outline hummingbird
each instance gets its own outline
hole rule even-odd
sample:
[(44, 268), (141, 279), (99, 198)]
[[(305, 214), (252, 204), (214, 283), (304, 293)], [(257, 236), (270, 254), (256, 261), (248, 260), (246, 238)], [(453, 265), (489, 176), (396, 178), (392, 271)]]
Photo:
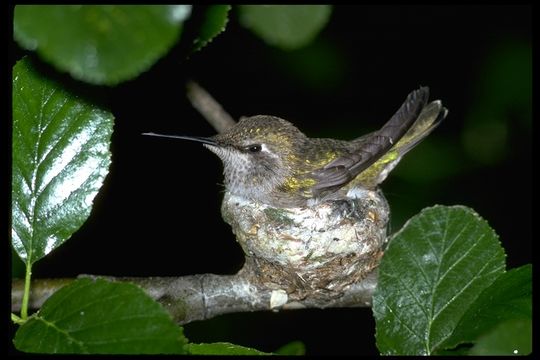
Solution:
[(243, 117), (233, 126), (221, 133), (210, 137), (200, 137), (146, 133), (144, 135), (181, 139), (199, 142), (219, 157), (223, 163), (226, 190), (231, 194), (274, 207), (282, 208), (307, 207), (329, 199), (338, 199), (345, 196), (349, 190), (356, 188), (373, 190), (383, 181), (404, 155), (435, 129), (446, 116), (448, 111), (439, 100), (428, 102), (429, 94), (429, 87), (421, 87), (409, 94), (401, 106), (384, 126), (378, 130), (351, 140), (342, 140), (326, 138), (309, 138), (290, 122), (276, 116), (262, 115)]

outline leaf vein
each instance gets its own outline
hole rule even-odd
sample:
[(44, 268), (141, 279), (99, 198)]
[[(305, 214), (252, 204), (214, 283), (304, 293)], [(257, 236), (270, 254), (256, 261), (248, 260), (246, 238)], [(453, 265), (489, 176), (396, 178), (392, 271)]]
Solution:
[(466, 258), (475, 247), (479, 245), (481, 240), (487, 234), (482, 234), (475, 243), (474, 243), (451, 265), (448, 268), (443, 274), (440, 278), (437, 279), (437, 283), (435, 284), (435, 288), (437, 288), (451, 271), (465, 258)]
[(408, 326), (406, 322), (401, 319), (392, 309), (386, 302), (384, 302), (384, 306), (390, 311), (399, 322), (401, 324), (409, 331), (412, 335), (420, 340), (423, 340), (423, 338), (419, 335), (412, 329)]
[[(66, 135), (71, 135), (74, 126), (79, 124), (80, 117), (84, 114), (84, 110), (71, 115), (71, 121), (65, 121), (69, 123), (65, 128), (61, 129), (61, 133), (59, 139), (55, 143), (48, 147), (48, 151), (41, 156), (40, 165), (49, 157), (49, 154), (57, 148), (58, 144), (65, 140)], [(69, 100), (66, 100), (53, 116), (55, 117), (59, 113), (61, 109), (65, 107), (65, 105), (69, 103)], [(64, 120), (66, 120), (70, 117), (66, 116)]]
[(407, 258), (411, 259), (420, 271), (427, 285), (431, 287), (432, 283), (420, 262), (417, 262), (417, 258), (418, 254), (415, 254), (413, 250), (409, 247), (409, 244), (404, 244), (407, 245), (403, 247), (407, 252), (408, 255), (411, 255)]
[[(426, 340), (426, 350), (429, 354), (431, 350), (430, 341), (431, 335), (433, 322), (434, 306), (435, 301), (434, 300), (435, 292), (434, 289), (431, 293), (430, 302), (430, 320), (428, 323), (427, 333)], [(446, 252), (445, 245), (445, 240), (447, 236), (450, 214), (447, 210), (445, 220), (445, 224), (442, 233), (441, 241), (442, 245), (442, 253)], [(439, 279), (442, 265), (442, 257), (437, 265), (437, 270), (435, 279)], [(435, 286), (433, 289), (437, 288)]]
[[(55, 180), (60, 178), (69, 168), (73, 163), (80, 159), (80, 157), (84, 155), (84, 149), (90, 145), (90, 141), (86, 143), (80, 145), (81, 146), (72, 158), (64, 165), (60, 171), (45, 184), (41, 184), (41, 189), (37, 195), (37, 200), (40, 200), (43, 195), (54, 182)], [(93, 136), (97, 130), (96, 128), (91, 135)]]
[(71, 330), (70, 329), (70, 333), (74, 333), (81, 332), (85, 331), (89, 329), (102, 327), (106, 325), (113, 324), (117, 324), (121, 322), (133, 320), (142, 320), (147, 319), (151, 320), (156, 318), (155, 314), (147, 314), (133, 315), (129, 314), (121, 317), (114, 317), (114, 319), (97, 322), (90, 323), (77, 329)]
[(63, 321), (68, 318), (74, 315), (79, 314), (83, 310), (85, 310), (97, 304), (105, 302), (108, 302), (117, 298), (121, 297), (123, 295), (114, 294), (113, 295), (106, 297), (102, 297), (93, 301), (87, 302), (82, 306), (79, 307), (73, 311), (67, 313), (57, 319), (55, 319), (55, 323), (57, 323)]
[(53, 329), (59, 333), (64, 336), (70, 341), (74, 343), (79, 346), (83, 353), (88, 353), (88, 350), (82, 341), (80, 341), (70, 335), (70, 333), (43, 318), (38, 316), (35, 320), (41, 321), (47, 326)]
[(455, 301), (455, 299), (461, 295), (473, 282), (477, 280), (481, 280), (481, 278), (486, 277), (492, 273), (487, 273), (478, 278), (478, 275), (491, 263), (487, 262), (486, 262), (471, 278), (456, 294), (440, 308), (434, 316), (433, 319), (433, 323), (440, 315), (451, 303)]
[(425, 310), (420, 301), (411, 290), (410, 287), (411, 286), (407, 286), (403, 283), (402, 278), (401, 276), (392, 276), (392, 278), (397, 279), (397, 280), (403, 289), (405, 289), (406, 292), (410, 294), (410, 295), (423, 313), (426, 317), (426, 319), (429, 319), (428, 315)]
[[(75, 125), (79, 125), (77, 120), (80, 115), (80, 112), (73, 121), (69, 122), (68, 126), (65, 128), (59, 138), (54, 145), (50, 147), (50, 148), (46, 155), (42, 157), (36, 166), (36, 171), (40, 172), (40, 181), (44, 175), (42, 170), (40, 169), (45, 161), (48, 160), (49, 156), (59, 145), (62, 142), (72, 135), (72, 129)], [(40, 192), (43, 192), (53, 179), (57, 177), (60, 173), (51, 179), (45, 186), (42, 184)], [(63, 167), (65, 168), (70, 164), (68, 163)], [(71, 162), (73, 158), (69, 161)], [(62, 147), (65, 148), (65, 146)]]

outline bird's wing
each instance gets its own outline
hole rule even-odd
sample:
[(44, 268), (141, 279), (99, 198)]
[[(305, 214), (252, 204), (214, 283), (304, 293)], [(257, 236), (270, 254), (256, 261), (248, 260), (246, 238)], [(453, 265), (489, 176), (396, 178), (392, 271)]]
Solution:
[(398, 110), (386, 124), (379, 130), (356, 140), (357, 146), (354, 150), (339, 157), (322, 167), (311, 172), (310, 176), (316, 180), (316, 184), (311, 188), (315, 196), (327, 190), (335, 189), (343, 186), (353, 179), (361, 172), (367, 168), (375, 162), (389, 150), (408, 130), (418, 117), (427, 102), (429, 95), (429, 89), (426, 87), (421, 87), (408, 95), (405, 101)]

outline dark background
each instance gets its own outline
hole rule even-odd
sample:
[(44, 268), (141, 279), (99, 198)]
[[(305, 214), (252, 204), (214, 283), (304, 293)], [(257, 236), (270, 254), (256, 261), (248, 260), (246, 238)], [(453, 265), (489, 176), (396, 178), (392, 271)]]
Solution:
[[(531, 89), (532, 85), (531, 26), (531, 6), (335, 6), (329, 22), (314, 42), (304, 49), (288, 52), (273, 48), (239, 25), (235, 6), (225, 32), (200, 52), (184, 59), (189, 41), (182, 41), (144, 75), (113, 88), (85, 87), (84, 91), (97, 94), (116, 116), (112, 145), (112, 165), (103, 187), (97, 196), (91, 217), (70, 240), (34, 266), (33, 278), (73, 277), (83, 273), (119, 276), (176, 276), (199, 273), (233, 274), (242, 267), (243, 255), (229, 227), (220, 217), (222, 167), (219, 159), (199, 144), (140, 136), (143, 131), (206, 136), (215, 132), (185, 99), (185, 81), (189, 78), (199, 81), (235, 119), (243, 115), (270, 114), (290, 120), (309, 136), (351, 139), (381, 126), (395, 112), (410, 91), (421, 85), (430, 85), (432, 99), (441, 99), (450, 112), (445, 121), (425, 141), (407, 155), (382, 186), (392, 209), (392, 232), (398, 230), (406, 220), (427, 206), (462, 204), (473, 208), (496, 230), (506, 251), (508, 268), (531, 262), (532, 159), (531, 150)], [(305, 342), (308, 354), (377, 354), (371, 309), (329, 309), (225, 315), (209, 321), (192, 323), (185, 327), (186, 336), (193, 342), (227, 341), (269, 352), (294, 339)], [(11, 43), (11, 64), (26, 53)], [(190, 26), (201, 20), (194, 16), (188, 21), (182, 39), (190, 39)]]

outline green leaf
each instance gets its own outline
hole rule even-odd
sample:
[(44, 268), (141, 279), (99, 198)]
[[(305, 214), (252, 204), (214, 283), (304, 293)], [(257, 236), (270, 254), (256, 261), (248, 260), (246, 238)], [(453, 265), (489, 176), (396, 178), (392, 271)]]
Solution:
[(472, 348), (472, 344), (463, 344), (453, 349), (446, 349), (438, 350), (435, 355), (442, 356), (464, 356), (469, 355), (470, 349)]
[(439, 349), (444, 342), (450, 337), (464, 313), (484, 289), (490, 285), (505, 269), (505, 255), (496, 234), (483, 219), (471, 209), (461, 206), (436, 206), (425, 210), (409, 220), (404, 226), (391, 240), (380, 265), (378, 284), (373, 299), (373, 310), (376, 321), (376, 338), (379, 351), (383, 354), (403, 354), (428, 355)]
[(332, 9), (331, 5), (241, 5), (239, 8), (239, 20), (242, 25), (250, 30), (269, 44), (287, 50), (297, 49), (304, 46), (311, 42), (328, 22)]
[(34, 67), (29, 59), (24, 58), (15, 65), (13, 71), (13, 105), (12, 166), (12, 242), (15, 250), (24, 262), (32, 264), (66, 241), (85, 221), (90, 213), (93, 200), (102, 184), (107, 173), (110, 162), (109, 147), (113, 124), (113, 115), (87, 102), (64, 89), (57, 83), (42, 76)]
[(520, 319), (532, 319), (532, 267), (530, 264), (516, 269), (513, 269), (503, 274), (492, 283), (488, 288), (484, 290), (476, 300), (467, 310), (456, 327), (452, 335), (444, 344), (445, 347), (453, 347), (461, 343), (470, 343), (475, 341), (479, 336), (488, 332), (502, 322), (509, 320)]
[(199, 36), (194, 41), (193, 52), (200, 50), (213, 40), (218, 35), (225, 30), (228, 20), (228, 14), (231, 8), (231, 5), (210, 5), (206, 11), (203, 22), (199, 31)]
[(28, 321), (18, 329), (14, 341), (16, 348), (21, 351), (36, 353), (90, 353), (113, 354), (148, 354), (169, 353), (182, 354), (187, 341), (183, 334), (183, 329), (175, 324), (165, 310), (134, 284), (110, 282), (102, 279), (79, 279), (59, 290), (46, 301), (37, 315), (30, 317)]
[(193, 343), (187, 344), (187, 353), (194, 355), (271, 355), (271, 354), (259, 351), (255, 349), (245, 347), (229, 343), (223, 342), (216, 343), (207, 343), (195, 344)]
[(41, 57), (62, 71), (69, 72), (74, 78), (95, 84), (113, 85), (134, 78), (148, 69), (172, 47), (180, 36), (183, 22), (190, 14), (191, 6), (185, 5), (17, 5), (14, 14), (14, 37), (21, 46), (29, 50), (36, 50)]
[(529, 319), (522, 319), (518, 320), (512, 320), (502, 323), (497, 326), (490, 332), (484, 336), (480, 337), (477, 343), (469, 352), (470, 355), (529, 355), (532, 351), (532, 321)]
[(293, 341), (281, 347), (274, 351), (275, 354), (282, 355), (293, 355), (300, 356), (305, 355), (306, 351), (304, 343), (300, 341)]

